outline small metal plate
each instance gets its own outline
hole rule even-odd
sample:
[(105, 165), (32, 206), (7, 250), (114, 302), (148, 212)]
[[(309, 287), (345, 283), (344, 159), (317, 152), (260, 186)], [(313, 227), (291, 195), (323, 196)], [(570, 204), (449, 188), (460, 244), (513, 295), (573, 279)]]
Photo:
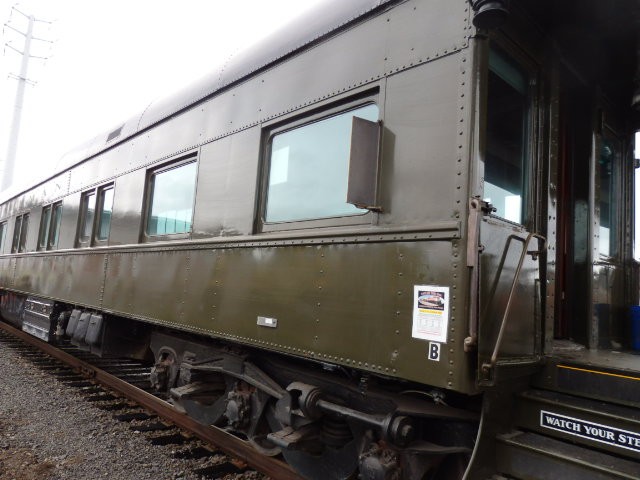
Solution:
[(266, 327), (275, 328), (277, 327), (277, 319), (275, 318), (266, 317), (258, 316), (257, 319), (257, 325)]

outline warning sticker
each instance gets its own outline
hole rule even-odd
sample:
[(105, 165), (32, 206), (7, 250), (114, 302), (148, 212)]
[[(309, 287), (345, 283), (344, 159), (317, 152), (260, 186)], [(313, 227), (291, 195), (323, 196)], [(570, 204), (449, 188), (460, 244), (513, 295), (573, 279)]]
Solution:
[(447, 334), (449, 314), (449, 287), (422, 285), (414, 285), (414, 295), (412, 337), (437, 342), (446, 343), (447, 339)]
[(567, 416), (552, 412), (540, 410), (540, 425), (545, 428), (556, 430), (564, 433), (588, 439), (597, 442), (603, 443), (637, 452), (640, 452), (640, 433), (629, 431), (606, 425), (592, 422), (582, 419)]

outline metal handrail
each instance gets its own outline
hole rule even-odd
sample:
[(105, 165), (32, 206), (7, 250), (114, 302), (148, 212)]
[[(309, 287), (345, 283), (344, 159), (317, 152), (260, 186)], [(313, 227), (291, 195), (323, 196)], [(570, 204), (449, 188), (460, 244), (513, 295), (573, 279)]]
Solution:
[[(541, 254), (546, 247), (546, 238), (540, 234), (534, 233), (529, 233), (525, 240), (516, 235), (510, 235), (507, 240), (506, 245), (513, 239), (523, 243), (523, 247), (518, 264), (515, 271), (513, 280), (505, 309), (496, 341), (491, 358), (489, 363), (482, 363), (482, 372), (487, 376), (495, 367), (506, 327), (508, 316), (509, 315), (514, 294), (526, 255), (531, 255), (534, 257)], [(543, 247), (539, 250), (535, 251), (528, 251), (528, 246), (533, 238), (541, 239)]]

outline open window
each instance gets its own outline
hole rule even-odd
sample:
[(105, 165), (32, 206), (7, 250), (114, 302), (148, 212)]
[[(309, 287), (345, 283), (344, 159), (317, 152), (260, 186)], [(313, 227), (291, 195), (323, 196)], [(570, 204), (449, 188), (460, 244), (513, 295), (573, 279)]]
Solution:
[(380, 133), (379, 112), (377, 105), (368, 103), (332, 111), (306, 118), (271, 131), (268, 142), (263, 217), (263, 230), (273, 230), (292, 227), (292, 223), (302, 229), (311, 221), (325, 220), (326, 224), (338, 224), (340, 219), (347, 218), (346, 223), (361, 223), (353, 218), (365, 215), (370, 210), (377, 210), (376, 193), (378, 170)]
[(195, 153), (153, 170), (149, 171), (147, 187), (147, 206), (145, 228), (145, 240), (154, 240), (174, 238), (185, 238), (191, 233), (196, 189), (197, 165)]

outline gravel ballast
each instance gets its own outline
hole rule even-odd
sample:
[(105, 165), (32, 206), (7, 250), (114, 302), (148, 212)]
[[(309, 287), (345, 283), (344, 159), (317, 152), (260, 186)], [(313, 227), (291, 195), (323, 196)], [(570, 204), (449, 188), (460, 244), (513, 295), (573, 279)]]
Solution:
[(116, 421), (111, 413), (101, 410), (82, 398), (78, 390), (59, 381), (52, 375), (39, 368), (0, 341), (0, 357), (2, 372), (0, 376), (0, 480), (50, 480), (77, 479), (159, 480), (170, 479), (195, 480), (201, 477), (191, 472), (195, 461), (173, 458), (171, 453), (177, 449), (176, 445), (154, 446), (148, 442), (143, 433), (135, 432), (128, 423)]

